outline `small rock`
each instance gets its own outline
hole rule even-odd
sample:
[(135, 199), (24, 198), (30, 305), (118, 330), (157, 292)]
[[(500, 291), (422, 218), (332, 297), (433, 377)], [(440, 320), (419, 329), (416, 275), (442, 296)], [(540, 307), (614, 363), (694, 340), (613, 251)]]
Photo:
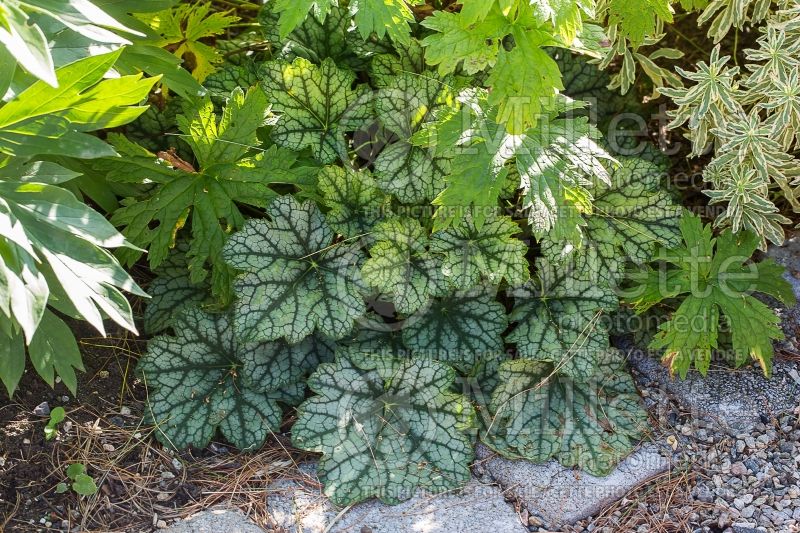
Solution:
[(161, 479), (171, 479), (175, 478), (175, 476), (172, 472), (168, 471), (165, 471), (160, 474)]
[(180, 471), (182, 470), (183, 466), (179, 459), (177, 458), (173, 458), (172, 461), (172, 466), (176, 469), (174, 470)]
[(125, 406), (124, 406), (120, 408), (120, 415), (125, 416), (130, 416), (131, 414), (131, 410), (129, 407)]
[(37, 416), (50, 416), (51, 410), (49, 404), (45, 401), (36, 406), (33, 410), (33, 414)]
[(167, 493), (159, 492), (156, 497), (158, 501), (166, 501), (170, 499), (172, 497), (171, 494)]
[(730, 474), (737, 476), (742, 476), (747, 474), (747, 469), (742, 462), (736, 462), (731, 465), (730, 470)]
[(751, 518), (755, 512), (755, 507), (752, 505), (751, 505), (744, 507), (741, 511), (740, 516), (743, 518)]
[(112, 444), (106, 443), (102, 445), (105, 452), (111, 452), (115, 451), (115, 447)]
[(758, 464), (758, 462), (753, 459), (747, 459), (744, 464), (751, 472), (756, 473), (760, 470)]
[(364, 526), (360, 528), (360, 533), (372, 533), (372, 529), (368, 526)]
[(528, 521), (528, 525), (530, 526), (537, 527), (541, 527), (543, 524), (542, 520), (535, 516), (529, 516)]
[(156, 527), (160, 529), (164, 529), (167, 527), (167, 523), (166, 522), (162, 520), (158, 520), (156, 524)]

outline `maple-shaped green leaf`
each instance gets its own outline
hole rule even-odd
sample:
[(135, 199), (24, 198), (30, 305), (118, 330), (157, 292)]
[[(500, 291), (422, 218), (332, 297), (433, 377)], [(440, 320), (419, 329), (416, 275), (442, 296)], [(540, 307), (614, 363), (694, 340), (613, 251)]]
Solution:
[(161, 332), (171, 327), (176, 316), (185, 309), (191, 307), (199, 307), (206, 299), (210, 291), (210, 284), (204, 281), (199, 284), (192, 283), (186, 255), (190, 245), (182, 240), (154, 272), (156, 278), (147, 285), (147, 293), (151, 298), (145, 302), (144, 321), (144, 327), (146, 332), (151, 335)]
[(432, 234), (431, 252), (444, 255), (442, 268), (445, 276), (455, 288), (463, 290), (474, 287), (483, 279), (493, 284), (499, 284), (503, 279), (511, 286), (521, 285), (529, 279), (528, 263), (526, 257), (527, 247), (524, 242), (512, 236), (521, 232), (518, 225), (509, 217), (494, 214), (488, 217), (482, 227), (478, 228), (472, 216), (467, 217), (464, 223)]
[(270, 0), (270, 4), (273, 4), (273, 11), (279, 14), (279, 22), (280, 38), (284, 39), (310, 15), (319, 21), (324, 22), (328, 14), (337, 3), (336, 0)]
[(680, 208), (662, 182), (665, 175), (662, 167), (644, 158), (619, 158), (620, 166), (611, 172), (611, 186), (600, 184), (595, 188), (591, 214), (584, 214), (585, 225), (581, 228), (584, 235), (584, 241), (575, 248), (565, 247), (562, 240), (546, 238), (542, 244), (542, 253), (555, 264), (567, 261), (576, 272), (591, 274), (596, 284), (614, 287), (623, 275), (625, 262), (630, 261), (641, 264), (650, 260), (658, 244), (673, 246), (680, 242)]
[(439, 78), (433, 71), (422, 74), (403, 73), (393, 77), (377, 94), (375, 105), (376, 116), (387, 130), (395, 135), (397, 140), (384, 148), (374, 162), (375, 175), (381, 188), (405, 204), (428, 203), (444, 189), (444, 178), (450, 171), (450, 155), (419, 146), (408, 141), (429, 122), (434, 121), (440, 113), (449, 111), (454, 104), (454, 96), (447, 79)]
[(518, 290), (514, 295), (517, 303), (509, 318), (517, 324), (505, 340), (516, 345), (519, 357), (553, 363), (556, 372), (578, 380), (588, 379), (597, 369), (597, 359), (609, 346), (608, 331), (603, 315), (618, 308), (617, 296), (608, 288), (594, 284), (590, 275), (584, 272), (574, 272), (540, 259), (537, 263), (537, 280), (529, 286)]
[[(547, 117), (541, 116), (537, 125), (531, 128), (520, 138), (516, 153), (516, 167), (520, 175), (523, 198), (522, 203), (535, 236), (540, 237), (549, 233), (550, 238), (557, 241), (575, 242), (580, 239), (581, 214), (592, 210), (592, 196), (590, 191), (595, 183), (610, 184), (611, 178), (604, 165), (614, 161), (608, 153), (598, 145), (600, 134), (589, 122), (586, 117), (557, 118), (554, 111)], [(565, 105), (571, 107), (577, 103), (566, 101)]]
[(583, 28), (583, 14), (594, 19), (594, 0), (535, 0), (530, 2), (537, 18), (550, 22), (554, 31), (558, 34), (564, 44), (571, 45)]
[(669, 0), (645, 0), (638, 2), (633, 2), (626, 0), (611, 0), (608, 4), (608, 23), (618, 26), (619, 36), (627, 38), (634, 48), (642, 44), (646, 38), (655, 34), (658, 21), (671, 23), (673, 18)]
[(179, 4), (169, 9), (157, 12), (136, 14), (135, 16), (147, 24), (158, 37), (152, 44), (159, 47), (169, 47), (175, 56), (186, 60), (193, 76), (201, 82), (216, 69), (217, 65), (224, 60), (214, 46), (203, 43), (201, 39), (220, 35), (234, 23), (238, 21), (239, 17), (220, 12), (211, 12), (212, 3), (204, 3)]
[(361, 36), (365, 39), (374, 33), (379, 39), (387, 35), (394, 41), (402, 44), (410, 41), (409, 29), (408, 24), (414, 21), (414, 15), (406, 0), (353, 0), (350, 4), (350, 9), (354, 14), (354, 19), (356, 27)]
[(495, 64), (500, 47), (502, 38), (509, 33), (510, 23), (494, 2), (485, 2), (492, 5), (481, 21), (470, 20), (467, 14), (444, 11), (437, 11), (431, 16), (424, 19), (420, 24), (436, 32), (423, 39), (422, 44), (426, 49), (426, 62), (430, 65), (437, 66), (440, 74), (453, 73), (459, 65), (467, 75), (475, 74)]
[(542, 47), (556, 44), (549, 32), (536, 29), (521, 29), (515, 26), (512, 33), (516, 45), (510, 50), (500, 49), (496, 63), (486, 82), (492, 89), (489, 95), (489, 104), (497, 106), (497, 122), (504, 124), (507, 131), (512, 134), (521, 134), (536, 124), (543, 109), (542, 102), (555, 97), (556, 91), (564, 89), (557, 64)]
[(434, 493), (456, 489), (468, 481), (470, 476), (469, 465), (473, 457), (473, 442), (464, 432), (472, 425), (473, 409), (467, 399), (450, 391), (456, 373), (446, 365), (435, 361), (351, 355), (337, 358), (336, 362), (321, 365), (307, 383), (315, 395), (298, 407), (298, 419), (292, 430), (293, 444), (299, 448), (323, 454), (317, 472), (325, 487), (324, 492), (336, 505), (345, 506), (375, 496), (388, 504), (411, 498), (418, 487)]
[(402, 332), (404, 343), (414, 356), (433, 359), (449, 363), (459, 370), (465, 371), (474, 366), (476, 362), (489, 357), (496, 357), (504, 353), (502, 334), (508, 326), (508, 319), (504, 306), (494, 299), (494, 295), (482, 291), (473, 293), (457, 294), (434, 300), (430, 305), (419, 313), (407, 319)]
[(428, 247), (430, 241), (427, 230), (421, 226), (419, 221), (409, 218), (393, 218), (377, 224), (371, 237), (377, 242), (369, 251), (370, 257), (362, 266), (362, 275), (365, 282), (373, 288), (390, 297), (399, 313), (412, 314), (427, 304), (432, 297), (445, 295), (448, 289), (440, 259), (429, 252)]
[(437, 206), (434, 223), (434, 230), (438, 231), (461, 223), (471, 211), (476, 226), (481, 228), (487, 214), (497, 207), (499, 196), (505, 187), (509, 173), (507, 163), (512, 159), (519, 144), (519, 137), (507, 134), (495, 120), (495, 115), (487, 101), (487, 91), (468, 89), (459, 94), (458, 99), (461, 105), (460, 111), (443, 116), (432, 128), (434, 132), (430, 141), (436, 148), (437, 152), (454, 153), (451, 172), (445, 179), (447, 187), (431, 202)]
[(322, 164), (332, 163), (338, 160), (348, 161), (348, 145), (344, 133), (358, 129), (370, 121), (371, 109), (359, 101), (367, 89), (363, 84), (355, 90), (351, 88), (356, 76), (351, 71), (338, 68), (332, 60), (326, 59), (318, 66), (303, 58), (296, 58), (291, 64), (277, 61), (263, 64), (259, 73), (273, 110), (279, 118), (271, 133), (273, 140), (279, 145), (297, 151), (310, 148), (315, 158)]
[(459, 95), (463, 111), (446, 117), (437, 124), (435, 138), (438, 149), (453, 151), (456, 146), (451, 174), (446, 178), (447, 187), (432, 203), (440, 207), (436, 214), (435, 230), (460, 224), (471, 205), (475, 207), (476, 222), (479, 228), (487, 212), (491, 212), (509, 179), (509, 163), (513, 162), (518, 182), (514, 189), (522, 188), (522, 206), (527, 212), (534, 235), (539, 236), (551, 232), (554, 240), (572, 242), (579, 239), (580, 213), (591, 210), (591, 195), (588, 189), (596, 181), (610, 182), (609, 174), (602, 163), (614, 160), (598, 143), (601, 135), (586, 117), (574, 116), (559, 117), (564, 112), (574, 113), (582, 104), (564, 97), (554, 99), (547, 114), (540, 115), (538, 123), (521, 135), (512, 135), (495, 123), (496, 111), (489, 105), (484, 91), (466, 91)]
[(660, 330), (649, 346), (664, 351), (663, 359), (684, 378), (692, 364), (704, 375), (708, 370), (713, 350), (719, 347), (718, 339), (720, 315), (724, 315), (730, 332), (733, 353), (731, 359), (738, 368), (750, 359), (757, 361), (766, 375), (770, 375), (772, 367), (773, 339), (783, 339), (783, 334), (779, 326), (780, 321), (774, 310), (754, 297), (754, 292), (770, 295), (791, 306), (795, 304), (795, 296), (790, 284), (782, 277), (783, 268), (770, 259), (753, 264), (749, 260), (759, 244), (759, 237), (747, 231), (734, 235), (728, 228), (718, 238), (713, 238), (710, 224), (704, 226), (700, 218), (687, 212), (681, 220), (680, 228), (684, 243), (671, 247), (663, 247), (655, 257), (665, 265), (656, 270), (650, 269), (629, 275), (634, 284), (625, 297), (639, 313), (666, 299), (677, 299), (681, 302), (671, 319), (660, 326)]
[(291, 343), (296, 343), (316, 331), (337, 340), (351, 332), (354, 322), (367, 311), (362, 295), (365, 291), (360, 272), (360, 263), (363, 257), (356, 244), (344, 242), (334, 243), (335, 235), (314, 202), (300, 203), (291, 196), (275, 198), (267, 210), (268, 220), (250, 220), (243, 229), (230, 237), (223, 250), (223, 258), (232, 267), (246, 273), (236, 281), (235, 327), (237, 338), (242, 341), (272, 340), (284, 337)]
[(324, 205), (330, 209), (326, 216), (326, 220), (333, 230), (346, 238), (355, 238), (367, 235), (376, 223), (387, 214), (389, 206), (386, 197), (377, 186), (374, 179), (368, 170), (356, 170), (351, 167), (325, 166), (317, 177), (319, 190), (322, 194)]
[(490, 410), (492, 417), (482, 436), (482, 441), (501, 454), (511, 458), (542, 462), (554, 458), (567, 467), (576, 466), (596, 476), (605, 476), (633, 449), (634, 441), (642, 438), (650, 426), (646, 411), (640, 406), (638, 392), (631, 376), (624, 370), (621, 353), (610, 349), (603, 353), (596, 373), (586, 380), (576, 380), (557, 374), (553, 363), (523, 359), (503, 362), (499, 369), (499, 382), (491, 397)]
[(282, 412), (277, 402), (282, 393), (258, 384), (249, 384), (241, 378), (242, 360), (249, 353), (272, 349), (270, 343), (244, 345), (235, 340), (228, 314), (213, 315), (192, 307), (185, 311), (174, 323), (175, 336), (159, 336), (149, 341), (147, 354), (140, 359), (137, 369), (149, 390), (146, 423), (155, 424), (157, 440), (174, 448), (206, 447), (218, 428), (227, 440), (242, 450), (259, 448), (271, 432), (279, 427)]
[[(230, 300), (230, 288), (233, 272), (222, 260), (220, 253), (228, 234), (243, 224), (245, 219), (238, 204), (262, 207), (278, 194), (269, 187), (272, 183), (292, 183), (302, 178), (302, 173), (295, 165), (297, 154), (274, 146), (264, 151), (253, 150), (258, 144), (256, 130), (266, 122), (267, 100), (261, 88), (253, 87), (245, 94), (240, 88), (233, 92), (221, 117), (217, 117), (209, 96), (187, 106), (186, 115), (179, 117), (179, 125), (200, 166), (197, 170), (189, 163), (166, 153), (172, 168), (158, 162), (152, 154), (120, 163), (126, 172), (111, 171), (108, 179), (154, 184), (147, 196), (127, 199), (112, 218), (112, 222), (123, 229), (123, 234), (139, 247), (147, 248), (151, 268), (157, 268), (174, 245), (178, 233), (185, 225), (191, 228), (190, 248), (187, 253), (192, 283), (199, 283), (206, 278), (208, 264), (212, 267), (211, 285), (214, 294), (223, 302)], [(121, 256), (126, 263), (134, 264), (141, 252), (132, 251)]]

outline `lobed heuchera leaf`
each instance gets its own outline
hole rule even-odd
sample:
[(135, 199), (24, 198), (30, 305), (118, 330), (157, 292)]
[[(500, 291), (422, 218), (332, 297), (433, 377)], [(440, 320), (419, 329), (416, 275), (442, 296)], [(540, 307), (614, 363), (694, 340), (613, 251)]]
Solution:
[(581, 228), (584, 236), (583, 242), (575, 249), (570, 244), (566, 247), (556, 239), (547, 239), (543, 241), (542, 254), (552, 262), (562, 264), (568, 262), (575, 271), (592, 274), (595, 282), (601, 285), (614, 287), (622, 277), (626, 261), (642, 264), (652, 257), (657, 245), (674, 246), (680, 241), (680, 208), (661, 182), (665, 171), (657, 165), (642, 158), (620, 158), (620, 167), (611, 172), (611, 186), (598, 184), (594, 196), (592, 212), (583, 215), (586, 224)]
[(467, 294), (457, 294), (434, 300), (429, 306), (419, 313), (406, 319), (402, 333), (403, 342), (415, 357), (433, 359), (448, 363), (462, 371), (469, 371), (479, 360), (501, 356), (504, 352), (502, 334), (508, 326), (508, 319), (504, 306), (495, 300), (493, 293), (476, 292)]
[(670, 319), (661, 325), (649, 347), (664, 350), (663, 359), (684, 378), (692, 364), (704, 375), (708, 371), (713, 350), (719, 348), (720, 317), (724, 315), (730, 330), (732, 349), (731, 361), (738, 367), (751, 359), (757, 361), (766, 375), (770, 375), (772, 367), (773, 339), (783, 339), (779, 319), (773, 310), (752, 295), (757, 292), (772, 296), (791, 306), (797, 301), (790, 285), (781, 275), (784, 269), (770, 259), (757, 263), (748, 263), (759, 242), (759, 237), (749, 232), (734, 234), (728, 229), (714, 239), (710, 225), (704, 225), (699, 217), (686, 213), (681, 221), (682, 244), (669, 248), (663, 247), (655, 257), (664, 264), (658, 270), (648, 269), (630, 274), (633, 284), (626, 299), (640, 313), (665, 299), (677, 298), (683, 300)]
[(388, 213), (389, 208), (387, 198), (377, 186), (373, 177), (369, 170), (357, 170), (350, 167), (326, 166), (320, 172), (317, 177), (319, 189), (323, 197), (323, 204), (330, 209), (325, 217), (329, 225), (339, 234), (346, 238), (354, 238), (366, 236), (379, 220)]
[(443, 112), (449, 112), (455, 102), (450, 84), (452, 80), (439, 76), (429, 71), (422, 74), (404, 73), (394, 76), (378, 91), (375, 101), (375, 114), (387, 131), (395, 136), (396, 140), (384, 148), (374, 162), (375, 175), (381, 188), (402, 202), (410, 204), (430, 202), (444, 187), (444, 178), (450, 171), (450, 154), (417, 146), (410, 142), (412, 136), (438, 117)]
[(262, 85), (272, 105), (272, 110), (280, 116), (272, 131), (272, 139), (281, 146), (297, 151), (310, 148), (317, 161), (324, 164), (348, 160), (348, 145), (344, 135), (346, 131), (353, 131), (370, 122), (371, 108), (358, 101), (367, 88), (362, 84), (355, 90), (350, 87), (355, 80), (355, 73), (338, 68), (332, 60), (326, 59), (318, 66), (303, 58), (296, 58), (291, 64), (277, 61), (263, 64), (260, 70)]
[(391, 297), (397, 311), (404, 314), (411, 314), (423, 307), (434, 297), (443, 296), (449, 291), (442, 269), (441, 260), (428, 251), (429, 239), (427, 230), (420, 225), (419, 221), (405, 217), (386, 220), (375, 227), (372, 237), (376, 242), (369, 250), (370, 257), (362, 266), (362, 275), (365, 282), (371, 287)]
[(275, 198), (267, 210), (268, 220), (249, 220), (242, 230), (230, 236), (221, 254), (230, 266), (245, 273), (236, 281), (235, 327), (237, 338), (242, 341), (274, 340), (284, 336), (290, 343), (296, 343), (316, 331), (335, 339), (343, 338), (353, 327), (354, 321), (367, 311), (362, 295), (365, 290), (359, 269), (363, 256), (355, 243), (333, 242), (335, 235), (313, 202), (300, 203), (291, 196)]
[(174, 323), (175, 336), (158, 336), (149, 342), (147, 354), (139, 361), (138, 369), (149, 389), (148, 406), (145, 421), (156, 425), (156, 436), (161, 442), (177, 449), (193, 446), (197, 448), (206, 447), (218, 428), (227, 440), (242, 450), (259, 448), (270, 433), (279, 427), (282, 412), (277, 402), (285, 394), (277, 388), (286, 384), (278, 374), (274, 390), (260, 383), (249, 383), (241, 377), (244, 357), (259, 357), (258, 352), (272, 352), (275, 348), (272, 343), (243, 345), (235, 340), (229, 317), (225, 314), (213, 315), (192, 307), (185, 311)]
[(519, 357), (552, 363), (555, 372), (579, 380), (589, 379), (597, 369), (599, 355), (605, 352), (609, 346), (608, 331), (602, 318), (602, 314), (615, 310), (618, 306), (617, 297), (611, 289), (594, 284), (590, 273), (561, 268), (541, 259), (537, 261), (537, 282), (515, 292), (516, 304), (509, 319), (517, 324), (505, 340), (516, 345)]
[(495, 286), (504, 280), (511, 286), (523, 285), (529, 278), (528, 265), (526, 257), (527, 248), (524, 242), (512, 236), (520, 232), (519, 226), (509, 217), (492, 214), (479, 229), (472, 216), (468, 216), (462, 224), (432, 234), (431, 252), (444, 255), (442, 268), (445, 276), (456, 289), (465, 290), (474, 287), (483, 279)]
[(210, 285), (207, 281), (196, 284), (191, 281), (186, 254), (189, 248), (188, 243), (181, 240), (163, 263), (154, 272), (156, 278), (147, 285), (147, 292), (150, 297), (145, 307), (144, 314), (144, 330), (151, 335), (158, 333), (172, 327), (174, 318), (185, 309), (191, 307), (199, 307), (206, 299), (210, 293)]
[(576, 380), (557, 374), (552, 363), (522, 359), (502, 362), (499, 369), (499, 382), (492, 395), (489, 407), (492, 418), (482, 434), (483, 442), (507, 457), (522, 458), (535, 462), (543, 462), (555, 457), (565, 467), (577, 466), (593, 475), (604, 476), (611, 472), (615, 465), (633, 449), (634, 440), (642, 438), (649, 426), (648, 414), (640, 407), (638, 392), (631, 377), (624, 369), (622, 356), (617, 350), (607, 350), (602, 357), (596, 373), (587, 380)]
[(320, 364), (333, 361), (337, 343), (321, 335), (315, 334), (307, 337), (296, 344), (289, 344), (283, 339), (259, 344), (259, 349), (248, 350), (241, 355), (242, 367), (242, 380), (251, 387), (267, 390), (278, 390), (286, 385), (302, 381), (317, 368)]
[(418, 487), (433, 492), (452, 490), (466, 483), (470, 476), (469, 465), (473, 457), (473, 443), (464, 432), (472, 425), (473, 409), (467, 399), (450, 391), (456, 375), (447, 365), (435, 361), (415, 359), (395, 359), (367, 355), (336, 358), (336, 362), (321, 365), (307, 382), (315, 395), (300, 405), (292, 434), (293, 443), (303, 449), (323, 454), (318, 467), (318, 475), (325, 486), (324, 493), (338, 505), (345, 506), (374, 496), (389, 504), (410, 498)]

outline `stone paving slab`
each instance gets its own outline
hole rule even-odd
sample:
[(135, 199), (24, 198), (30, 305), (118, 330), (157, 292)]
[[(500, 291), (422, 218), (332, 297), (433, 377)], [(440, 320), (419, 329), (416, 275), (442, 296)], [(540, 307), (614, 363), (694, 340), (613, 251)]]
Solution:
[(652, 355), (631, 343), (628, 339), (619, 339), (615, 344), (627, 352), (630, 363), (647, 380), (666, 390), (693, 418), (697, 424), (704, 422), (710, 429), (726, 431), (733, 434), (750, 432), (764, 417), (771, 418), (777, 414), (794, 408), (800, 395), (800, 366), (795, 362), (776, 361), (773, 366), (773, 376), (767, 379), (758, 367), (752, 365), (735, 370), (728, 368), (709, 371), (705, 377), (696, 372), (690, 372), (685, 380), (670, 376), (668, 370)]
[(216, 508), (198, 513), (185, 520), (180, 521), (168, 528), (160, 530), (161, 533), (266, 533), (263, 529), (259, 527), (237, 510), (222, 508)]
[(341, 513), (320, 492), (313, 471), (313, 465), (304, 465), (303, 471), (307, 477), (308, 484), (294, 480), (280, 481), (270, 487), (271, 494), (268, 499), (270, 512), (278, 531), (293, 533), (457, 533), (471, 532), (478, 533), (523, 533), (528, 531), (510, 504), (506, 502), (502, 492), (497, 486), (483, 483), (473, 479), (460, 491), (435, 495), (420, 492), (408, 501), (392, 506), (372, 500), (358, 504)]
[(558, 462), (552, 460), (541, 464), (536, 464), (525, 461), (512, 461), (498, 456), (482, 445), (478, 446), (479, 463), (508, 493), (525, 506), (531, 515), (540, 518), (544, 524), (552, 529), (571, 524), (594, 514), (623, 497), (627, 492), (641, 483), (669, 469), (670, 461), (662, 455), (656, 445), (650, 443), (641, 446), (619, 464), (617, 468), (608, 476), (601, 478), (561, 466)]

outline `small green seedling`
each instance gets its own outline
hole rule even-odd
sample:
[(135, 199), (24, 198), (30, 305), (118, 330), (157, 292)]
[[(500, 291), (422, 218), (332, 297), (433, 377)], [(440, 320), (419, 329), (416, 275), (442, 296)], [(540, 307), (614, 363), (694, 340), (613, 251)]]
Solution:
[[(67, 469), (67, 476), (72, 482), (72, 490), (78, 494), (84, 496), (89, 496), (97, 493), (97, 487), (92, 477), (86, 474), (86, 470), (84, 464), (76, 463), (70, 465)], [(56, 488), (56, 492), (60, 494), (67, 492), (69, 488), (66, 482), (60, 482)]]
[(57, 436), (58, 431), (57, 427), (64, 419), (66, 414), (63, 407), (57, 407), (52, 410), (50, 414), (50, 418), (44, 430), (45, 438), (47, 440), (51, 440)]

